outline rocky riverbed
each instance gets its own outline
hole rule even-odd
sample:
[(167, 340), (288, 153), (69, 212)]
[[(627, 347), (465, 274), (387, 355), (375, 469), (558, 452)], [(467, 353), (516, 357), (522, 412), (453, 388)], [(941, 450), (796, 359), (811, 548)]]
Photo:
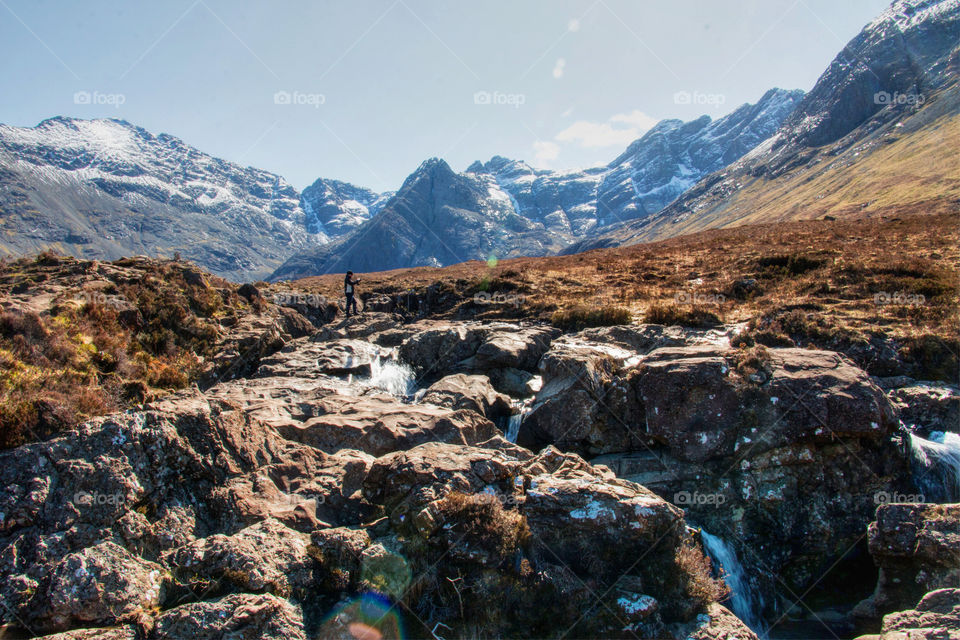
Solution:
[[(541, 325), (421, 320), (410, 324), (388, 313), (368, 313), (361, 319), (333, 322), (250, 342), (254, 357), (233, 343), (217, 362), (243, 362), (243, 367), (219, 367), (207, 383), (117, 414), (92, 420), (56, 437), (0, 453), (0, 593), (8, 633), (61, 638), (219, 638), (562, 637), (723, 638), (856, 636), (939, 638), (960, 632), (960, 507), (955, 484), (956, 389), (947, 385), (871, 377), (841, 353), (795, 348), (732, 348), (736, 327), (703, 330), (628, 324), (569, 333)], [(724, 572), (733, 594), (716, 580)]]

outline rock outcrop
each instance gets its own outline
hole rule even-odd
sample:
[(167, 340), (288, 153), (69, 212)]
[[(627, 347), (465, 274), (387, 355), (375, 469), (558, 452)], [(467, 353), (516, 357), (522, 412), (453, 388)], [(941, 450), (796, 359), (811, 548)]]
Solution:
[(884, 614), (913, 606), (925, 593), (960, 584), (960, 504), (937, 504), (903, 503), (882, 505), (877, 508), (876, 520), (868, 526), (869, 552), (879, 569), (878, 581), (873, 595), (859, 604), (853, 614), (868, 619), (877, 619)]
[[(861, 538), (879, 500), (910, 487), (907, 457), (893, 440), (898, 424), (896, 410), (868, 375), (843, 356), (832, 352), (796, 349), (742, 350), (719, 344), (658, 347), (661, 342), (640, 332), (592, 330), (590, 334), (556, 339), (539, 364), (545, 382), (520, 430), (519, 444), (535, 448), (549, 444), (586, 455), (682, 506), (693, 522), (735, 543), (760, 589), (773, 590), (778, 579), (798, 590), (813, 582)], [(596, 342), (601, 335), (616, 336), (616, 345)]]

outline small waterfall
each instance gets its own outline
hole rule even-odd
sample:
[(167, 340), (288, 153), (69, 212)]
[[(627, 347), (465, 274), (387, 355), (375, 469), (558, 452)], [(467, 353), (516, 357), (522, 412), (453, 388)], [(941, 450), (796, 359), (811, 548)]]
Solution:
[(926, 501), (941, 503), (960, 501), (960, 434), (935, 431), (930, 433), (930, 439), (923, 438), (913, 433), (909, 434), (911, 461), (914, 483), (921, 490)]
[(408, 397), (416, 392), (416, 377), (412, 367), (396, 360), (395, 354), (391, 353), (386, 358), (379, 356), (371, 362), (371, 373), (367, 383), (371, 386), (382, 390), (392, 395), (403, 397)]
[(730, 589), (731, 593), (728, 603), (730, 609), (749, 627), (762, 638), (766, 637), (765, 626), (760, 617), (759, 612), (763, 604), (755, 595), (750, 587), (744, 568), (740, 563), (733, 547), (723, 540), (701, 529), (700, 534), (703, 545), (716, 569), (722, 572), (724, 581)]
[(509, 416), (507, 428), (505, 436), (508, 441), (514, 443), (516, 442), (521, 424), (526, 417), (530, 412), (533, 398), (530, 398), (525, 401), (514, 401), (512, 405), (514, 412)]

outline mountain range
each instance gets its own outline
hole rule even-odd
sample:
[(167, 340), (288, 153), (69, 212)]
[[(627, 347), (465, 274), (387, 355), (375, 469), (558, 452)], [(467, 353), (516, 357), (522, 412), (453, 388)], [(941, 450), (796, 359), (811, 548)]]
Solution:
[(662, 120), (607, 165), (572, 171), (538, 170), (525, 162), (497, 156), (458, 172), (436, 157), (423, 162), (395, 192), (381, 193), (337, 180), (320, 178), (300, 192), (275, 173), (214, 158), (167, 134), (156, 135), (122, 120), (83, 120), (56, 116), (30, 129), (0, 125), (0, 254), (21, 255), (49, 249), (86, 258), (110, 259), (135, 254), (171, 256), (177, 253), (231, 280), (289, 279), (344, 270), (374, 271), (417, 266), (441, 266), (468, 260), (548, 255), (649, 241), (711, 228), (774, 220), (824, 216), (875, 215), (895, 210), (955, 209), (960, 201), (958, 58), (960, 0), (898, 0), (843, 48), (809, 93), (776, 89), (718, 119)]

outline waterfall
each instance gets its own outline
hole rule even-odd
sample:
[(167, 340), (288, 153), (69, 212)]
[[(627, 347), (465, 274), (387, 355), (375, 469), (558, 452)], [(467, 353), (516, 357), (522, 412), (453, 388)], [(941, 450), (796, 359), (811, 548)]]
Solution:
[(723, 540), (701, 529), (700, 534), (703, 545), (716, 569), (723, 574), (723, 579), (730, 589), (731, 593), (728, 603), (729, 607), (737, 617), (762, 638), (766, 638), (765, 627), (758, 613), (762, 606), (762, 602), (752, 591), (744, 568), (740, 563), (732, 546)]
[(914, 483), (922, 492), (925, 500), (929, 502), (957, 502), (960, 498), (960, 435), (949, 432), (932, 431), (928, 440), (913, 433), (909, 434), (911, 461)]
[(403, 397), (408, 397), (416, 392), (416, 378), (413, 369), (408, 365), (396, 360), (395, 355), (391, 353), (387, 357), (377, 356), (371, 363), (371, 373), (367, 383), (371, 386), (382, 390), (392, 395)]
[(507, 429), (505, 436), (508, 441), (514, 443), (516, 442), (521, 424), (526, 417), (530, 413), (533, 397), (524, 401), (514, 401), (512, 405), (514, 412), (509, 416)]

